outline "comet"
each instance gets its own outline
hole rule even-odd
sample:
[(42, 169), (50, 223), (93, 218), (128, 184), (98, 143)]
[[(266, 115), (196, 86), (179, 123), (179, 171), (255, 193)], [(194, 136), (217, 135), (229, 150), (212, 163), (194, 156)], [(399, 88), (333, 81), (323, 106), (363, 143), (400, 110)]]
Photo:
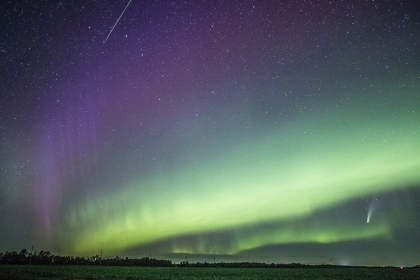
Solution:
[(375, 208), (376, 208), (377, 202), (378, 204), (377, 200), (378, 200), (376, 195), (374, 195), (371, 200), (368, 211), (367, 216), (367, 223), (370, 223), (371, 218)]
[(367, 216), (367, 223), (371, 222), (370, 221), (371, 216), (372, 212), (372, 208), (369, 208), (369, 210)]
[(104, 41), (103, 42), (104, 45), (105, 43), (113, 31), (115, 27), (118, 23), (124, 13), (130, 4), (132, 0), (130, 0), (119, 17), (114, 25), (111, 29), (108, 35)]

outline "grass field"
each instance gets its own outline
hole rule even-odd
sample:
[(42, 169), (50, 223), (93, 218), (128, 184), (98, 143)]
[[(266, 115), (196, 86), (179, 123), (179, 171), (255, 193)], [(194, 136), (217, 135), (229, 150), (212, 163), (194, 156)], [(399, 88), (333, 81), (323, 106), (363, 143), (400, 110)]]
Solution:
[(420, 279), (420, 269), (375, 268), (279, 268), (275, 269), (265, 268), (213, 268), (149, 267), (133, 267), (77, 266), (33, 266), (11, 265), (0, 265), (0, 280), (7, 279), (113, 279), (322, 279), (326, 280), (335, 279), (376, 279), (380, 280), (393, 279)]

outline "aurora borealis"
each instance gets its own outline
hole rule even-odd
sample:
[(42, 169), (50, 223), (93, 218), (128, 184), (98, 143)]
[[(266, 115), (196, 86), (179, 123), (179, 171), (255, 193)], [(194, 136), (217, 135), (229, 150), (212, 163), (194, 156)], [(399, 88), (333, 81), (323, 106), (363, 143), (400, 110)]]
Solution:
[(121, 255), (176, 257), (190, 255), (189, 260), (210, 258), (286, 262), (380, 265), (414, 265), (420, 263), (420, 52), (419, 3), (412, 1), (307, 1), (297, 4), (292, 1), (131, 1), (94, 1), (6, 3), (1, 5), (6, 15), (2, 21), (1, 46), (0, 153), (0, 251), (34, 247), (60, 254), (91, 256), (101, 251), (110, 256)]

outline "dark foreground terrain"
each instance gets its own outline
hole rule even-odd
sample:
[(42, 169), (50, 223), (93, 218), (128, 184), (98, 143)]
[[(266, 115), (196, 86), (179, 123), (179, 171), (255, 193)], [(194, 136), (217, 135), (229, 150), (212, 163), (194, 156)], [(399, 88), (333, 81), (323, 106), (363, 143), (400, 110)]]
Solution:
[(380, 280), (393, 279), (420, 279), (420, 269), (377, 268), (278, 268), (274, 269), (270, 268), (203, 268), (169, 267), (133, 267), (77, 266), (39, 266), (17, 265), (0, 265), (0, 279), (111, 279), (325, 279), (376, 279)]

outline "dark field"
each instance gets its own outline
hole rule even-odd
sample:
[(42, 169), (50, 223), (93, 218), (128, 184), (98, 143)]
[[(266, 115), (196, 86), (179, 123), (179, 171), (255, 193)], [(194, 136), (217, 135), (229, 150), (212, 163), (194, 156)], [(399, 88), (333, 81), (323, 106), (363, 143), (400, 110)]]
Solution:
[(326, 279), (378, 279), (382, 280), (389, 279), (420, 279), (420, 269), (375, 268), (280, 268), (276, 269), (264, 268), (188, 268), (172, 267), (168, 268), (150, 267), (130, 267), (70, 266), (32, 266), (10, 265), (0, 265), (0, 279)]

